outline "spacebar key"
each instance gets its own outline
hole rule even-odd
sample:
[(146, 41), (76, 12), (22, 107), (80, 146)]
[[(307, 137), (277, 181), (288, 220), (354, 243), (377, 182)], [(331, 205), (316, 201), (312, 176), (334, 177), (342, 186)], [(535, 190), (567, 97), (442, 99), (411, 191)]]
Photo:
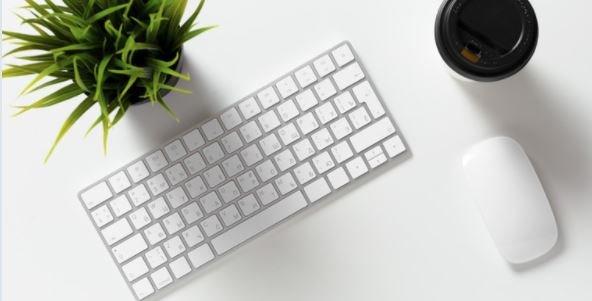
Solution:
[(211, 242), (218, 254), (222, 254), (284, 219), (303, 208), (308, 204), (300, 191), (298, 191), (289, 196), (235, 227), (224, 233), (214, 238)]

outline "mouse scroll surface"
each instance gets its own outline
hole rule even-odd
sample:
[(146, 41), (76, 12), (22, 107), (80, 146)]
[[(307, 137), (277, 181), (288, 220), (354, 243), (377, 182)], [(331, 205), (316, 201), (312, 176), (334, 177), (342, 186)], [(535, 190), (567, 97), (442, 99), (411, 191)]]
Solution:
[(463, 165), (467, 184), (480, 210), (486, 225), (499, 251), (505, 259), (511, 263), (517, 264), (527, 262), (537, 258), (548, 252), (556, 244), (558, 232), (554, 217), (546, 195), (533, 167), (521, 146), (513, 139), (506, 137), (496, 137), (484, 141), (472, 147), (465, 155), (463, 159)]

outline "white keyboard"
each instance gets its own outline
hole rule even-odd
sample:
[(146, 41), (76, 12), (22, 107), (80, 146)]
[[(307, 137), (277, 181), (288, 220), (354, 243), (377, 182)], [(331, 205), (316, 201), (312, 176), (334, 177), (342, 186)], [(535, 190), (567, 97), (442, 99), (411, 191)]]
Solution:
[(396, 127), (350, 44), (343, 42), (171, 141), (116, 171), (81, 192), (79, 197), (92, 222), (128, 285), (138, 300), (154, 297), (158, 292), (290, 216), (301, 211), (405, 152), (406, 148)]

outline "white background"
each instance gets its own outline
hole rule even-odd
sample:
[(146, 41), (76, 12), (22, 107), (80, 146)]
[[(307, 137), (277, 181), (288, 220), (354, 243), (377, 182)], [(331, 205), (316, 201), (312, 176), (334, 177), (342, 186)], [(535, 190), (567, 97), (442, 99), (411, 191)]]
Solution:
[[(344, 39), (353, 43), (410, 145), (413, 156), (404, 163), (368, 179), (239, 249), (167, 294), (162, 300), (537, 300), (592, 300), (592, 63), (589, 56), (592, 48), (592, 2), (585, 0), (536, 0), (534, 4), (540, 23), (540, 43), (531, 64), (513, 79), (491, 84), (463, 84), (451, 78), (442, 67), (433, 39), (433, 24), (440, 1), (268, 0), (208, 1), (200, 21), (202, 25), (216, 23), (222, 26), (186, 44), (186, 71), (191, 73), (192, 81), (182, 85), (195, 91), (193, 95), (167, 97), (182, 121), (179, 125), (159, 108), (146, 105), (134, 107), (112, 133), (107, 157), (102, 154), (99, 130), (85, 139), (81, 138), (96, 114), (86, 116), (64, 139), (47, 165), (41, 162), (62, 122), (75, 105), (75, 101), (12, 118), (13, 106), (35, 100), (35, 96), (17, 97), (26, 79), (2, 80), (2, 299), (7, 301), (40, 300), (134, 300), (75, 196), (78, 190), (172, 137)], [(463, 187), (461, 156), (469, 146), (485, 138), (502, 134), (517, 138), (532, 159), (550, 199), (560, 230), (560, 240), (551, 253), (535, 263), (511, 267), (499, 256), (475, 206)], [(2, 1), (2, 29), (23, 30), (11, 12), (24, 1)]]

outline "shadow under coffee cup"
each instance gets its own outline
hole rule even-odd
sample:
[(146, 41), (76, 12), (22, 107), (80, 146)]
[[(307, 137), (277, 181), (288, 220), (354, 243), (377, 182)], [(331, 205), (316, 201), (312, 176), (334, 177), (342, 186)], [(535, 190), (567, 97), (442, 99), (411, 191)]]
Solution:
[(536, 48), (538, 37), (538, 24), (534, 10), (527, 0), (445, 0), (441, 6), (437, 16), (435, 27), (435, 38), (438, 50), (444, 61), (452, 71), (466, 79), (485, 82), (497, 81), (512, 76), (523, 68), (531, 58)]

